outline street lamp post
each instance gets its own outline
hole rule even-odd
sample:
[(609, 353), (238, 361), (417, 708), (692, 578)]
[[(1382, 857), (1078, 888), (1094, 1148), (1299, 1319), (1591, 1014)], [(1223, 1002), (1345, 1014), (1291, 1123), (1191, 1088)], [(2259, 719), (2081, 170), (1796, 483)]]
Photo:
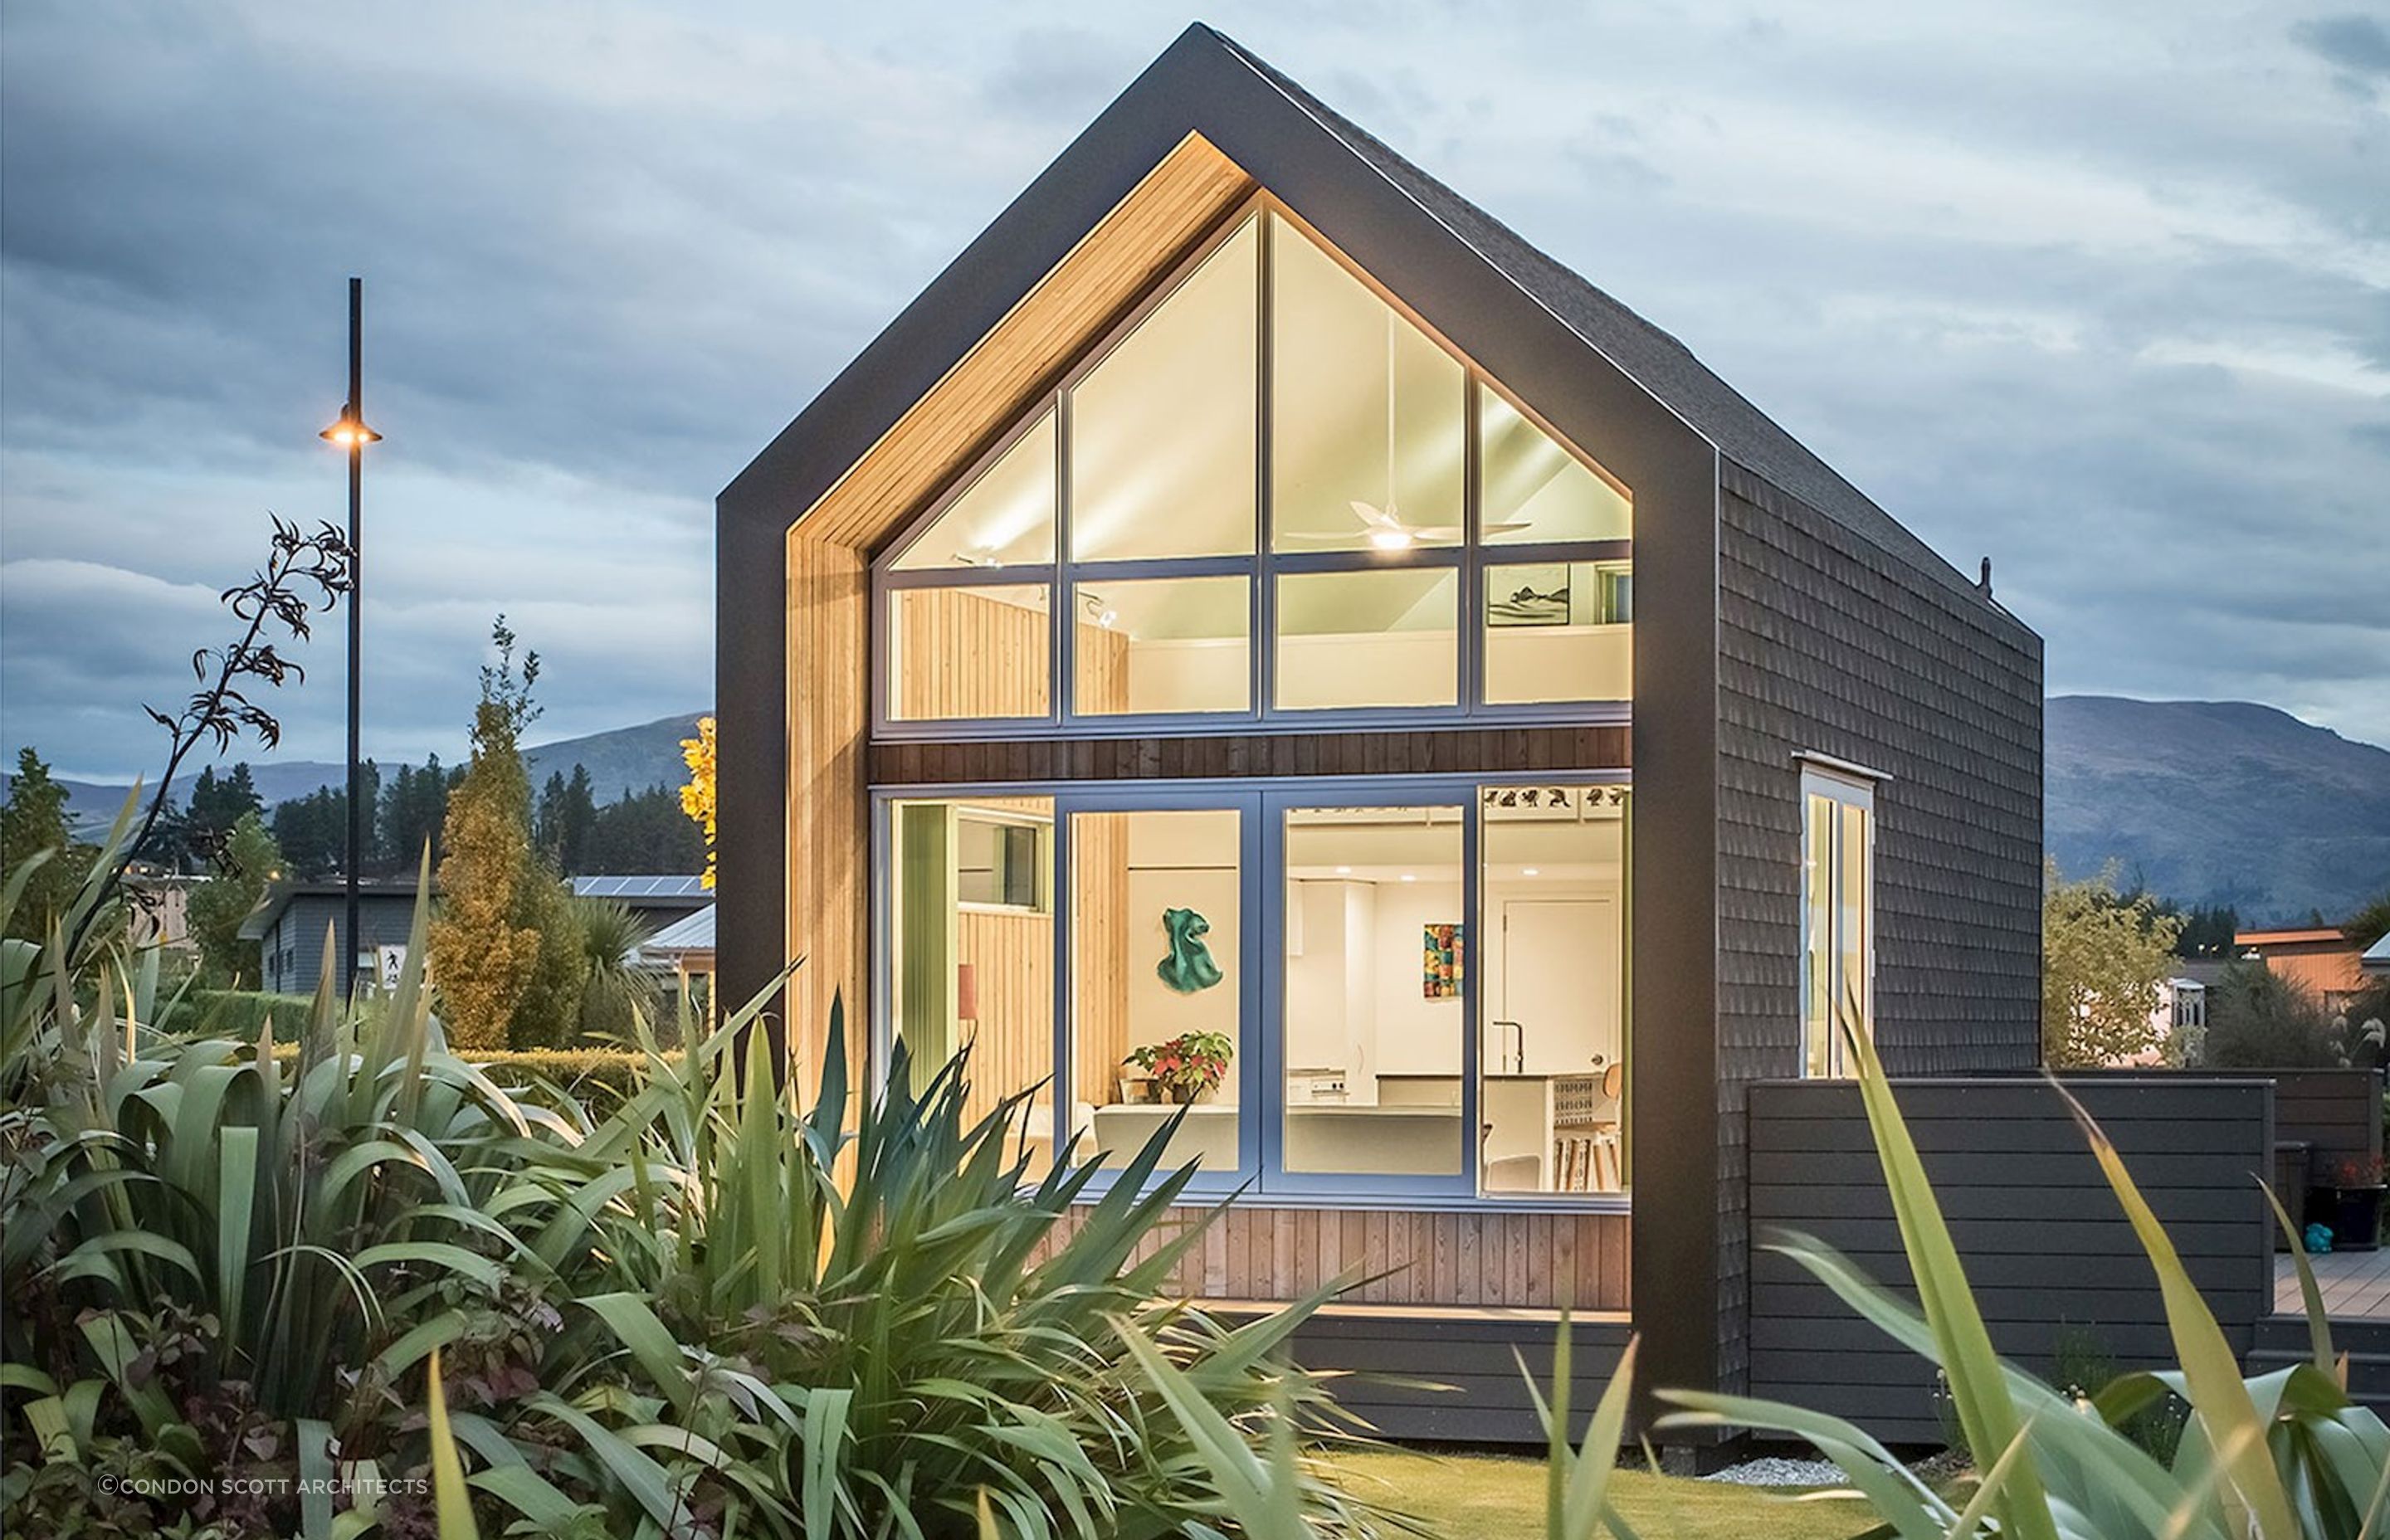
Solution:
[(345, 943), (342, 973), (344, 995), (353, 998), (359, 942), (359, 875), (362, 823), (360, 758), (361, 677), (361, 478), (363, 448), (382, 437), (368, 427), (362, 417), (361, 278), (349, 279), (349, 377), (347, 399), (339, 418), (319, 436), (346, 449), (348, 463), (348, 541), (350, 556), (347, 628), (346, 836), (343, 874)]

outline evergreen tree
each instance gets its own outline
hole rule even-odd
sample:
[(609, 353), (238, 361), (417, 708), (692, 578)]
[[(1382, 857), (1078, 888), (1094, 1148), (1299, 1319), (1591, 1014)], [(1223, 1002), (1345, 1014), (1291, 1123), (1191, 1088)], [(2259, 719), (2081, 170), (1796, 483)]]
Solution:
[(400, 766), (379, 808), (379, 846), (392, 869), (410, 872), (429, 843), (435, 865), (442, 859), (442, 828), (450, 792), (461, 781), (463, 771), (443, 768), (435, 753), (420, 767)]
[(527, 652), (517, 671), (514, 635), (501, 615), (492, 630), (500, 662), (482, 670), (482, 695), (472, 728), (472, 761), (447, 804), (440, 874), (444, 905), (430, 933), (430, 961), (453, 1041), (468, 1049), (554, 1046), (568, 1040), (577, 1017), (586, 969), (583, 937), (554, 870), (532, 843), (532, 794), (520, 744), (521, 731), (539, 714), (531, 695), (540, 669), (536, 652)]
[(282, 875), (282, 856), (263, 819), (254, 809), (239, 817), (212, 862), (209, 878), (192, 890), (186, 909), (189, 931), (199, 951), (202, 980), (218, 987), (256, 987), (262, 978), (259, 943), (237, 935), (241, 922), (261, 902), (269, 884)]
[(598, 816), (586, 767), (576, 763), (569, 779), (560, 772), (552, 774), (541, 796), (537, 824), (539, 845), (564, 876), (581, 875), (588, 869), (591, 841)]
[(224, 776), (218, 776), (212, 764), (203, 768), (191, 789), (185, 811), (194, 846), (203, 855), (222, 844), (242, 817), (263, 811), (247, 762), (240, 762)]
[(684, 813), (678, 789), (659, 784), (639, 792), (626, 790), (621, 799), (597, 811), (584, 872), (593, 874), (700, 874), (705, 868), (706, 853), (703, 830)]
[(339, 872), (345, 852), (345, 794), (325, 786), (304, 796), (285, 801), (275, 807), (271, 822), (272, 833), (282, 853), (287, 868), (294, 877), (318, 880)]
[(66, 811), (68, 792), (52, 778), (49, 765), (29, 746), (21, 748), (5, 807), (0, 807), (0, 869), (12, 878), (23, 863), (45, 852), (49, 853), (40, 867), (30, 876), (8, 921), (7, 935), (37, 942), (46, 941), (53, 921), (63, 919), (97, 854), (94, 847), (74, 841)]

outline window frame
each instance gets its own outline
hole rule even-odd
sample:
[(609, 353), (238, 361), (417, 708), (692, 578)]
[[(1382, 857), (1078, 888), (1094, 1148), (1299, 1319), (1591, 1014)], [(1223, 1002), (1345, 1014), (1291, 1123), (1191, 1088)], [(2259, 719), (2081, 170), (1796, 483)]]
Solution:
[[(1860, 874), (1863, 889), (1864, 958), (1859, 983), (1861, 1030), (1871, 1044), (1876, 1035), (1876, 969), (1878, 933), (1876, 856), (1878, 836), (1876, 791), (1887, 776), (1821, 753), (1797, 754), (1801, 892), (1798, 1074), (1803, 1078), (1849, 1078), (1854, 1072), (1843, 1037), (1834, 1028), (1833, 1003), (1844, 982), (1841, 892), (1850, 856), (1840, 810), (1852, 807), (1863, 815), (1864, 848)], [(1809, 883), (1813, 855), (1809, 844), (1809, 813), (1813, 800), (1822, 800), (1838, 812), (1828, 828), (1826, 858), (1830, 864), (1826, 952), (1833, 974), (1824, 1020), (1823, 1071), (1812, 1070), (1812, 1020), (1808, 1010), (1814, 982)]]
[[(1527, 783), (1584, 789), (1634, 786), (1630, 770), (1617, 770), (1371, 776), (1269, 776), (1218, 780), (971, 782), (874, 785), (870, 797), (868, 1096), (883, 1094), (893, 1041), (893, 809), (899, 802), (1031, 797), (1053, 801), (1050, 866), (1054, 998), (1051, 1083), (1066, 1084), (1073, 1070), (1072, 817), (1078, 813), (1236, 810), (1240, 815), (1240, 1050), (1233, 1070), (1239, 1093), (1239, 1162), (1235, 1171), (1198, 1171), (1185, 1190), (1189, 1200), (1238, 1197), (1272, 1208), (1385, 1206), (1391, 1200), (1419, 1210), (1631, 1213), (1633, 1192), (1487, 1191), (1477, 1147), (1466, 1137), (1480, 1117), (1486, 1007), (1482, 917), (1484, 797), (1488, 790)], [(1282, 1169), (1286, 1098), (1283, 1033), (1284, 812), (1287, 808), (1438, 805), (1461, 807), (1463, 914), (1471, 956), (1461, 995), (1463, 1169), (1455, 1176), (1288, 1172)], [(1631, 974), (1624, 977), (1624, 1059), (1631, 1081), (1634, 1058)], [(1063, 1149), (1065, 1097), (1048, 1097), (1051, 1149)], [(1116, 1184), (1113, 1171), (1098, 1171), (1082, 1200), (1099, 1199)], [(1630, 900), (1625, 944), (1632, 947)], [(1148, 1188), (1171, 1174), (1158, 1170)]]
[[(1630, 721), (1633, 696), (1579, 700), (1492, 703), (1485, 699), (1484, 572), (1489, 566), (1633, 561), (1634, 539), (1482, 544), (1481, 417), (1484, 393), (1490, 391), (1571, 456), (1633, 502), (1632, 492), (1279, 200), (1264, 191), (1243, 201), (1050, 386), (1022, 407), (995, 442), (951, 480), (870, 561), (867, 667), (871, 737), (886, 741), (1171, 736), (1417, 728), (1420, 724), (1583, 725)], [(1463, 537), (1456, 545), (1398, 550), (1274, 551), (1275, 242), (1288, 231), (1314, 245), (1463, 369)], [(1250, 221), (1256, 223), (1254, 528), (1250, 554), (1080, 561), (1072, 556), (1073, 391)], [(1457, 571), (1455, 703), (1425, 707), (1279, 708), (1273, 700), (1278, 650), (1278, 583), (1281, 574), (1447, 569)], [(1247, 581), (1248, 699), (1242, 711), (1081, 713), (1076, 703), (1076, 592), (1089, 584), (1201, 576), (1243, 576)], [(915, 718), (894, 714), (893, 610), (900, 589), (936, 587), (1044, 586), (1047, 594), (1048, 709), (1037, 716)], [(1051, 411), (1055, 426), (1055, 559), (1051, 563), (902, 571), (895, 565), (908, 548)]]

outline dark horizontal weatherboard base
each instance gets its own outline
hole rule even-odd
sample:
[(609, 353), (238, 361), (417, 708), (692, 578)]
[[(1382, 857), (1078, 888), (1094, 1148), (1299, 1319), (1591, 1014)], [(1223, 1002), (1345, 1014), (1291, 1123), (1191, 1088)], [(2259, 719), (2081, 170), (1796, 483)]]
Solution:
[(1270, 776), (1547, 773), (1628, 768), (1632, 760), (1627, 725), (1606, 725), (1443, 729), (1410, 732), (1260, 731), (1209, 736), (873, 742), (868, 751), (868, 778), (879, 786)]
[[(1293, 1356), (1305, 1369), (1334, 1376), (1331, 1388), (1338, 1403), (1384, 1438), (1395, 1441), (1539, 1445), (1546, 1436), (1524, 1375), (1548, 1398), (1551, 1392), (1559, 1314), (1546, 1311), (1402, 1310), (1330, 1306), (1297, 1329)], [(1625, 1315), (1614, 1313), (1572, 1320), (1571, 1437), (1579, 1437), (1623, 1354), (1633, 1328)], [(1214, 1307), (1224, 1317), (1268, 1308), (1230, 1303)]]
[[(1896, 1080), (1895, 1093), (1997, 1348), (2037, 1374), (2087, 1375), (2172, 1364), (2173, 1350), (2154, 1273), (2063, 1098), (2039, 1079), (1991, 1078)], [(2237, 1353), (2250, 1350), (2255, 1326), (2273, 1311), (2270, 1218), (2255, 1177), (2270, 1169), (2272, 1086), (2263, 1080), (2088, 1075), (2064, 1081), (2114, 1143)], [(1754, 1231), (1796, 1230), (1835, 1248), (1877, 1280), (1913, 1299), (1897, 1227), (1855, 1084), (1817, 1081), (1754, 1085), (1749, 1101), (1750, 1211)], [(1895, 1345), (1789, 1258), (1763, 1250), (1752, 1259), (1751, 1385), (1754, 1393), (1852, 1419), (1889, 1443), (1934, 1443), (1945, 1436), (1933, 1365)]]

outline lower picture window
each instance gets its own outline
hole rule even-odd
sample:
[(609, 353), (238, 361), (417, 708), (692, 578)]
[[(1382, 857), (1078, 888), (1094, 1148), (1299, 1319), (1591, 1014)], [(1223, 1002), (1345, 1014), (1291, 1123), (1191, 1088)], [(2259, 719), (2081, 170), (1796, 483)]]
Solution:
[(905, 796), (885, 802), (887, 1021), (913, 1053), (917, 1086), (960, 1048), (971, 1049), (971, 1113), (983, 1116), (1006, 1097), (1026, 1097), (1031, 1173), (1043, 1174), (1066, 1141), (1104, 1169), (1119, 1170), (1167, 1129), (1162, 1171), (1194, 1162), (1207, 1188), (1319, 1196), (1528, 1199), (1622, 1195), (1629, 1189), (1631, 796), (1624, 785), (1436, 782), (1390, 794), (1383, 784), (1216, 793), (1060, 789), (1050, 795)]
[(1463, 1086), (1470, 950), (1464, 926), (1463, 805), (1420, 805), (1354, 808), (1289, 808), (1284, 815), (1283, 1062), (1282, 1169), (1291, 1173), (1387, 1176), (1454, 1176), (1462, 1173), (1467, 1139)]
[(1076, 813), (1071, 820), (1071, 1121), (1083, 1144), (1107, 1166), (1122, 1165), (1175, 1116), (1182, 1120), (1163, 1161), (1165, 1168), (1199, 1159), (1205, 1172), (1234, 1174), (1241, 1164), (1240, 1075), (1249, 1044), (1241, 1020), (1243, 905), (1241, 812), (1232, 808)]

